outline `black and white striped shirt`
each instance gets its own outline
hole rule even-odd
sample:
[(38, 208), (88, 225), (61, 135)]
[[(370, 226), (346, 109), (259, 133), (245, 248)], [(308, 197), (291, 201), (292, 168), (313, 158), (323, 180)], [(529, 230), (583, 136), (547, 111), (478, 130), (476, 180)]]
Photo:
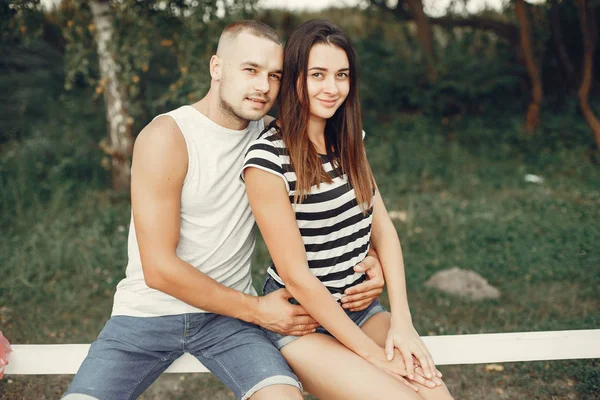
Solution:
[[(248, 167), (255, 167), (281, 177), (285, 183), (303, 241), (310, 270), (328, 289), (338, 301), (346, 289), (365, 280), (365, 274), (354, 272), (353, 267), (365, 258), (369, 249), (373, 208), (371, 203), (367, 213), (363, 214), (357, 203), (354, 191), (339, 168), (333, 168), (327, 155), (320, 155), (324, 169), (334, 182), (312, 186), (308, 195), (301, 203), (294, 204), (296, 175), (291, 166), (288, 151), (276, 130), (272, 128), (250, 144), (244, 160), (243, 170)], [(280, 285), (285, 286), (277, 272), (276, 267), (272, 264), (267, 271)]]

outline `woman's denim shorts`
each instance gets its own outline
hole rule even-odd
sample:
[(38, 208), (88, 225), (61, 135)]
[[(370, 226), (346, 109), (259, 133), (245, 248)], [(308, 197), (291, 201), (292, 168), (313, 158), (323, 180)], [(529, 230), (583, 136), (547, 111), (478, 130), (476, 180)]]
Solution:
[[(367, 308), (361, 311), (351, 311), (344, 309), (347, 315), (360, 327), (371, 317), (377, 313), (386, 311), (376, 298)], [(280, 349), (286, 345), (299, 338), (299, 336), (287, 335), (283, 335), (263, 328), (268, 337), (277, 348)], [(267, 275), (262, 291), (264, 296), (283, 287), (269, 275)], [(320, 326), (316, 329), (316, 332), (332, 336), (324, 327)], [(299, 304), (293, 297), (290, 302), (297, 305)]]

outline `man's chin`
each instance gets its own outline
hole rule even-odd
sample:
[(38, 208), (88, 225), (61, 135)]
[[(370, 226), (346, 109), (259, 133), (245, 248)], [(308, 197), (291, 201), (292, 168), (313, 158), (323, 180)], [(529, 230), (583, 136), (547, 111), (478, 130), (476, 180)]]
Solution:
[(244, 114), (239, 116), (249, 121), (257, 121), (262, 119), (269, 112), (267, 111), (271, 108), (266, 108), (265, 110), (255, 111), (247, 111), (243, 113)]

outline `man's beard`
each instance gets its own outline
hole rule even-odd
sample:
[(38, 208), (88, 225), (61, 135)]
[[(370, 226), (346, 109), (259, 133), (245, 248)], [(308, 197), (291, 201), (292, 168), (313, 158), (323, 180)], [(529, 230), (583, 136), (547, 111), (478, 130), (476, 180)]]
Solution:
[(262, 114), (258, 116), (254, 115), (244, 114), (240, 109), (235, 107), (221, 96), (219, 96), (219, 105), (222, 111), (226, 117), (232, 120), (239, 122), (245, 123), (262, 119), (266, 113)]
[(246, 116), (241, 114), (238, 110), (236, 110), (234, 106), (229, 103), (221, 97), (219, 99), (219, 105), (224, 115), (229, 119), (234, 120), (237, 122), (247, 123), (252, 120)]

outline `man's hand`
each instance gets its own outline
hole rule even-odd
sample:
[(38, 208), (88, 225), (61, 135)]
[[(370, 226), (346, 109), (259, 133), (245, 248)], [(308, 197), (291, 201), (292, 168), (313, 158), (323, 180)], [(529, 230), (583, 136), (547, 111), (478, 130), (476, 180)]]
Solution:
[(263, 296), (258, 297), (258, 313), (254, 322), (255, 323), (267, 329), (281, 334), (299, 336), (314, 332), (319, 325), (304, 309), (302, 306), (290, 304), (289, 300), (292, 296), (287, 289), (283, 288)]
[(343, 308), (352, 311), (360, 311), (366, 308), (382, 293), (384, 285), (384, 280), (383, 271), (375, 252), (370, 252), (361, 263), (357, 264), (353, 269), (357, 272), (366, 272), (367, 280), (346, 290), (345, 295), (341, 300)]

